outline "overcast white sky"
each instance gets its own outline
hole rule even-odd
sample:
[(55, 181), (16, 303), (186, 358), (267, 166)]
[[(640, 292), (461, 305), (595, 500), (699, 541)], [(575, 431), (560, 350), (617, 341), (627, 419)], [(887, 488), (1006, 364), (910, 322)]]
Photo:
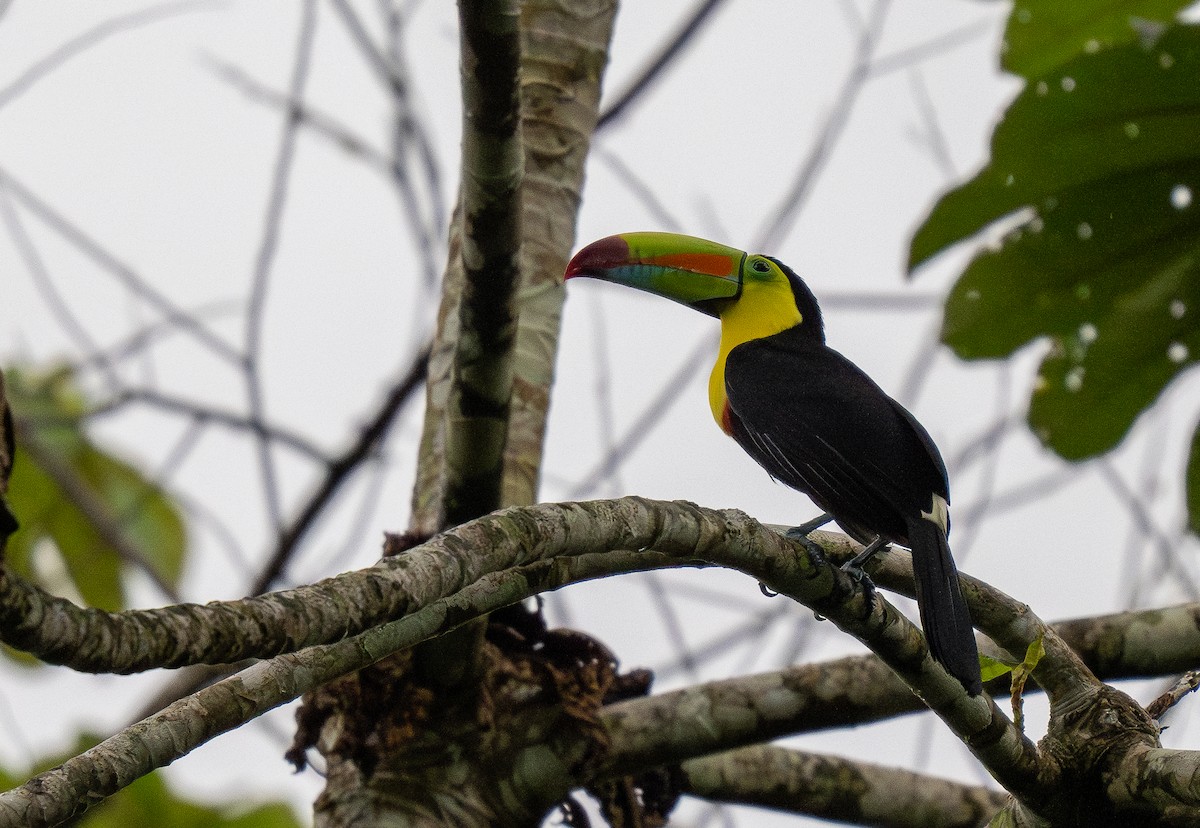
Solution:
[[(972, 520), (972, 508), (1064, 468), (1020, 427), (1007, 432), (992, 462), (964, 453), (1000, 414), (1021, 415), (1040, 345), (1008, 366), (963, 364), (934, 344), (942, 297), (967, 255), (955, 250), (907, 282), (903, 271), (909, 237), (939, 193), (983, 164), (990, 127), (1020, 85), (996, 69), (1006, 4), (960, 0), (907, 0), (890, 4), (875, 66), (797, 219), (765, 249), (795, 267), (825, 304), (829, 340), (910, 407), (927, 426), (951, 465), (957, 558), (962, 568), (1016, 595), (1049, 619), (1125, 609), (1135, 582), (1139, 606), (1174, 602), (1185, 593), (1141, 579), (1159, 560), (1119, 497), (1120, 484), (1154, 494), (1145, 514), (1167, 543), (1176, 540), (1183, 513), (1178, 484), (1194, 412), (1195, 380), (1171, 389), (1166, 409), (1141, 424), (1107, 470), (1092, 465), (1075, 481), (1020, 507)], [(15, 91), (11, 87), (44, 57), (113, 15), (148, 8), (142, 2), (0, 2), (0, 172), (58, 211), (183, 308), (207, 308), (214, 328), (240, 343), (244, 302), (254, 266), (282, 120), (279, 112), (251, 101), (213, 69), (228, 63), (280, 91), (289, 83), (302, 4), (294, 0), (169, 3), (156, 21), (114, 35)], [(628, 230), (674, 229), (744, 247), (758, 242), (833, 110), (872, 2), (731, 0), (651, 93), (598, 138), (586, 185), (578, 242)], [(266, 317), (264, 361), (268, 413), (332, 451), (346, 441), (404, 358), (426, 334), (435, 311), (387, 179), (327, 141), (304, 133), (299, 143)], [(570, 499), (613, 440), (621, 440), (716, 323), (671, 303), (589, 282), (569, 290), (547, 448), (543, 500)], [(712, 424), (705, 402), (706, 358), (618, 471), (583, 496), (641, 495), (743, 509), (767, 522), (797, 523), (815, 514), (805, 498), (773, 483)], [(631, 666), (669, 665), (672, 622), (695, 648), (772, 606), (744, 576), (708, 571), (591, 584), (551, 599), (552, 616), (596, 633)], [(210, 531), (197, 530), (185, 591), (191, 601), (240, 595), (269, 534), (250, 441), (213, 429), (172, 477), (172, 484), (220, 515), (252, 560), (232, 559)], [(4, 669), (0, 690), (0, 761), (12, 766), (65, 745), (78, 728), (116, 729), (162, 676), (81, 678), (55, 667), (33, 672)], [(387, 469), (359, 481), (289, 573), (298, 582), (373, 561), (381, 531), (405, 527), (419, 421), (415, 406), (389, 442)], [(60, 237), (11, 189), (8, 199), (46, 274), (96, 343), (113, 344), (156, 317), (105, 270)], [(291, 776), (280, 755), (290, 729), (290, 709), (179, 761), (171, 777), (189, 790), (230, 796), (282, 793), (307, 803), (321, 788), (316, 773)], [(434, 139), (446, 194), (455, 190), (458, 147), (457, 36), (452, 3), (414, 1), (405, 48), (418, 110)], [(330, 5), (321, 3), (307, 99), (386, 152), (390, 109)], [(0, 360), (28, 363), (80, 358), (82, 346), (53, 316), (14, 235), (0, 224)], [(801, 741), (805, 746), (979, 779), (965, 750), (923, 718)], [(717, 677), (850, 652), (857, 646), (801, 608), (783, 608), (760, 639), (705, 662), (698, 675)], [(173, 338), (122, 371), (127, 379), (244, 411), (246, 396), (235, 371), (184, 337)], [(622, 90), (694, 2), (625, 2), (617, 29), (605, 88)], [(106, 442), (157, 468), (185, 430), (183, 422), (141, 409), (99, 425)], [(281, 453), (283, 491), (291, 504), (311, 484), (313, 469)], [(948, 34), (954, 42), (917, 63), (897, 59)], [(659, 689), (696, 680), (686, 669), (664, 669)], [(652, 192), (671, 218), (659, 214), (630, 185), (630, 174)], [(674, 620), (650, 597), (669, 584)], [(377, 3), (358, 2), (362, 16), (377, 31)], [(898, 300), (886, 313), (862, 299), (882, 296)], [(1185, 715), (1167, 737), (1186, 741)], [(162, 601), (148, 586), (138, 593), (144, 604)]]

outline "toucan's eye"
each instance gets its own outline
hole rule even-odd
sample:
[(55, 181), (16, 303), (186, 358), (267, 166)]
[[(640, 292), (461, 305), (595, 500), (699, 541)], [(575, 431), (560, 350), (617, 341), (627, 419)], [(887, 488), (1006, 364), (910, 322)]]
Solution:
[(759, 273), (768, 273), (770, 270), (770, 266), (766, 260), (762, 259), (757, 259), (752, 262), (751, 266), (753, 270)]

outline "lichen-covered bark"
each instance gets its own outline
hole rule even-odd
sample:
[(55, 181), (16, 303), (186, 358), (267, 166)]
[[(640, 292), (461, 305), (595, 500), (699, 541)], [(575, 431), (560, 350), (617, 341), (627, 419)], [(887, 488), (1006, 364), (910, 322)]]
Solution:
[(759, 745), (686, 761), (681, 765), (682, 787), (686, 792), (712, 800), (755, 805), (804, 813), (812, 816), (850, 824), (885, 825), (895, 828), (977, 828), (996, 814), (1009, 798), (1002, 793), (876, 764), (828, 756), (816, 755), (770, 745)]
[[(520, 283), (517, 296), (518, 325), (512, 363), (512, 388), (505, 436), (500, 505), (521, 505), (535, 502), (550, 385), (552, 381), (562, 302), (561, 278), (574, 241), (576, 219), (588, 146), (598, 113), (601, 83), (616, 7), (615, 0), (583, 0), (567, 4), (545, 0), (527, 0), (521, 4), (520, 106), (524, 172), (520, 192)], [(431, 534), (447, 525), (446, 495), (450, 482), (446, 455), (448, 418), (453, 386), (453, 355), (462, 334), (460, 305), (464, 281), (461, 252), (463, 221), (457, 213), (450, 230), (450, 248), (436, 335), (430, 359), (426, 409), (410, 528), (419, 535)]]
[(522, 190), (522, 284), (520, 294), (520, 313), (502, 495), (504, 506), (535, 503), (549, 397), (555, 362), (563, 296), (562, 277), (574, 243), (587, 152), (598, 115), (602, 79), (617, 3), (613, 0), (580, 0), (570, 3), (536, 0), (522, 3), (523, 46), (521, 96), (525, 166)]
[[(427, 403), (410, 524), (411, 533), (422, 537), (503, 506), (535, 503), (562, 303), (562, 276), (573, 242), (587, 147), (598, 116), (601, 79), (616, 8), (615, 0), (526, 0), (520, 3), (518, 100), (492, 74), (511, 71), (511, 3), (460, 1), (463, 21), (464, 149), (460, 205), (451, 227), (450, 253), (428, 376)], [(465, 627), (419, 649), (401, 671), (435, 694), (441, 705), (430, 706), (422, 737), (455, 744), (458, 755), (493, 757), (505, 765), (512, 758), (479, 747), (490, 730), (478, 722), (511, 714), (488, 679), (513, 667), (511, 649), (485, 646), (483, 624)], [(322, 824), (338, 825), (359, 809), (393, 808), (404, 814), (386, 788), (361, 784), (359, 759), (332, 743), (322, 745), (332, 774), (324, 804), (352, 802), (348, 808), (320, 808)], [(456, 784), (463, 771), (451, 763), (434, 764), (416, 788), (444, 799), (453, 823), (489, 822), (485, 787)], [(513, 698), (528, 693), (548, 698), (531, 676), (525, 688), (514, 676), (506, 686)], [(363, 725), (348, 708), (331, 716), (361, 735)], [(406, 754), (386, 755), (384, 765), (403, 769)], [(515, 200), (511, 187), (513, 170), (522, 171)], [(469, 778), (495, 776), (488, 768), (474, 768)], [(513, 159), (514, 134), (520, 137), (520, 159)], [(485, 84), (502, 87), (488, 94)], [(372, 798), (382, 793), (386, 806)]]
[(461, 238), (458, 247), (463, 276), (459, 301), (459, 327), (452, 365), (446, 436), (446, 488), (444, 494), (445, 523), (453, 526), (499, 507), (505, 440), (512, 387), (512, 365), (517, 323), (516, 290), (519, 281), (520, 209), (518, 195), (522, 174), (518, 81), (520, 51), (517, 0), (460, 0), (461, 66), (463, 101), (462, 172), (460, 191)]
[[(404, 668), (405, 649), (514, 601), (584, 579), (652, 567), (715, 564), (739, 569), (784, 595), (800, 600), (866, 643), (922, 697), (1020, 803), (1011, 814), (1026, 825), (1045, 815), (1056, 825), (1084, 813), (1093, 825), (1158, 824), (1200, 818), (1200, 792), (1194, 782), (1200, 754), (1161, 750), (1156, 727), (1131, 699), (1091, 678), (1078, 660), (1051, 641), (1034, 677), (1048, 676), (1053, 708), (1048, 736), (1035, 749), (988, 698), (968, 699), (959, 684), (932, 661), (918, 629), (882, 598), (823, 559), (813, 557), (739, 512), (627, 498), (621, 500), (515, 508), (471, 522), (362, 573), (350, 573), (320, 587), (333, 590), (357, 578), (377, 592), (424, 596), (407, 602), (406, 616), (346, 640), (274, 658), (189, 698), (0, 797), (0, 828), (59, 823), (153, 768), (166, 764), (212, 737), (317, 686), (399, 652), (391, 666)], [(802, 688), (780, 676), (759, 680), (773, 686), (716, 686), (690, 691), (694, 711), (667, 710), (659, 698), (629, 702), (623, 714), (597, 708), (616, 676), (611, 658), (601, 653), (563, 665), (531, 651), (513, 658), (491, 660), (482, 681), (486, 703), (459, 720), (459, 731), (428, 735), (417, 726), (433, 697), (402, 668), (355, 676), (323, 694), (339, 713), (306, 724), (332, 757), (329, 789), (318, 806), (321, 825), (392, 824), (526, 824), (568, 790), (626, 772), (603, 754), (611, 748), (629, 762), (672, 761), (745, 738), (744, 721), (761, 715), (768, 734), (788, 708), (803, 706)], [(987, 634), (1011, 648), (1022, 649), (1020, 635), (1055, 638), (1031, 613), (1013, 613), (1014, 601), (976, 581), (967, 592)], [(731, 741), (697, 739), (662, 748), (647, 743), (644, 717), (667, 717), (663, 730), (707, 723)], [(838, 536), (817, 533), (827, 556), (835, 561), (853, 555), (854, 545)], [(890, 551), (873, 572), (889, 579), (894, 562), (903, 571), (906, 555)], [(1074, 691), (1068, 691), (1066, 675), (1075, 672)], [(1009, 605), (1008, 619), (991, 608)]]

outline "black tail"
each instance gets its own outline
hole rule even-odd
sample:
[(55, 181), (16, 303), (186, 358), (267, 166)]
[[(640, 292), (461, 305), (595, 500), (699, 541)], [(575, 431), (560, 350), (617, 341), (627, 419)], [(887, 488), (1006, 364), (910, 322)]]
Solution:
[(939, 526), (923, 517), (908, 522), (909, 541), (912, 551), (914, 577), (921, 622), (932, 657), (960, 682), (970, 695), (978, 695), (982, 689), (976, 643), (968, 609), (960, 590), (958, 575), (945, 534)]

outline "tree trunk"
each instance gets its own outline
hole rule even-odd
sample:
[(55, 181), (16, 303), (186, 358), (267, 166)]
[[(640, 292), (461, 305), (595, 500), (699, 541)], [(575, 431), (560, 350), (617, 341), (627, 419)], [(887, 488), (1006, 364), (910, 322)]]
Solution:
[[(315, 805), (317, 826), (534, 824), (567, 793), (573, 774), (560, 753), (541, 746), (550, 738), (562, 738), (586, 755), (603, 734), (594, 719), (577, 711), (595, 709), (614, 678), (606, 660), (595, 660), (581, 673), (558, 670), (541, 659), (505, 652), (485, 639), (482, 621), (335, 683), (306, 699), (305, 715), (315, 717), (328, 770), (326, 789)], [(561, 278), (571, 250), (589, 141), (597, 121), (601, 82), (616, 9), (615, 0), (569, 3), (529, 0), (520, 5), (519, 107), (524, 171), (519, 190), (519, 278), (513, 304), (519, 317), (512, 352), (503, 369), (511, 375), (497, 494), (481, 491), (494, 438), (464, 452), (471, 440), (455, 430), (474, 428), (463, 415), (464, 337), (478, 341), (477, 314), (463, 311), (463, 299), (481, 286), (471, 282), (471, 253), (477, 249), (469, 207), (456, 210), (450, 229), (449, 254), (428, 376), (427, 402), (410, 531), (420, 538), (491, 509), (535, 502), (563, 297)], [(473, 377), (495, 387), (510, 380), (486, 373)], [(488, 408), (493, 421), (474, 432), (494, 435), (496, 405)], [(464, 183), (478, 171), (464, 170)]]

